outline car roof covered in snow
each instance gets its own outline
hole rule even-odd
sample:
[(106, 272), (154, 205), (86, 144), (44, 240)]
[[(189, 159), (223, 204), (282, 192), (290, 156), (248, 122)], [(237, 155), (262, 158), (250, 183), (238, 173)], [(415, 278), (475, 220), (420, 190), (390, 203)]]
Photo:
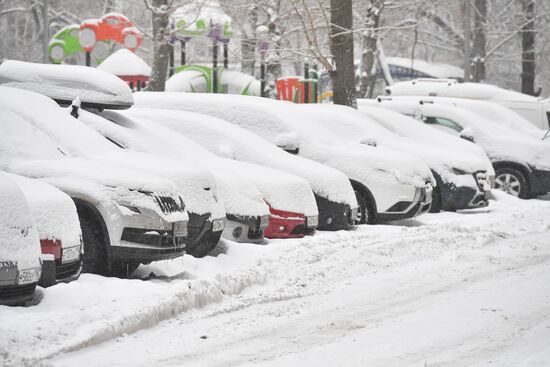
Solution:
[(72, 65), (60, 65), (33, 63), (11, 60), (6, 60), (0, 64), (0, 84), (6, 86), (29, 90), (48, 96), (63, 105), (70, 105), (72, 101), (79, 98), (83, 106), (100, 108), (121, 109), (129, 108), (133, 103), (132, 92), (126, 83), (111, 73), (91, 67)]

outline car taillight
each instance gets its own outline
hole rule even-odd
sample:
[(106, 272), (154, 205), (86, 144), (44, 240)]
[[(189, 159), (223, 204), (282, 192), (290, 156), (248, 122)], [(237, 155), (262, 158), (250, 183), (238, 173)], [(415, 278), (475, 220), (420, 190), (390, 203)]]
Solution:
[(61, 240), (41, 239), (43, 240), (40, 240), (42, 254), (49, 254), (54, 255), (55, 260), (56, 259), (60, 259), (61, 257), (62, 248), (62, 244)]

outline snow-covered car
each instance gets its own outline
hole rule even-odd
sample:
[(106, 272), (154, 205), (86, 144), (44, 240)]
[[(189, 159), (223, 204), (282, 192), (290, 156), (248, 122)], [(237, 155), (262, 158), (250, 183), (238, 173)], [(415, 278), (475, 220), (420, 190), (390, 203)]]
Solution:
[[(281, 150), (268, 141), (238, 126), (211, 116), (179, 110), (138, 108), (134, 108), (124, 112), (132, 117), (155, 121), (190, 138), (218, 156), (224, 157), (239, 168), (239, 173), (256, 183), (261, 190), (265, 191), (264, 186), (271, 187), (269, 194), (272, 198), (278, 190), (283, 197), (278, 206), (271, 206), (273, 220), (298, 218), (295, 213), (303, 213), (304, 209), (300, 209), (299, 205), (309, 208), (311, 203), (318, 208), (318, 230), (331, 230), (352, 229), (354, 222), (354, 218), (357, 206), (353, 191), (346, 177), (342, 173), (313, 161), (289, 154)], [(315, 201), (310, 201), (312, 189)], [(309, 221), (310, 226), (316, 222)], [(303, 201), (308, 200), (307, 206)], [(281, 223), (281, 228), (286, 224)], [(258, 166), (263, 164), (264, 168)]]
[(80, 26), (79, 39), (81, 45), (84, 50), (89, 51), (93, 49), (97, 42), (112, 40), (122, 45), (133, 52), (141, 45), (143, 35), (126, 16), (119, 13), (107, 13), (99, 19), (91, 19), (83, 21)]
[[(341, 138), (349, 141), (369, 143), (395, 150), (417, 157), (425, 163), (432, 171), (437, 183), (432, 194), (432, 201), (431, 212), (438, 212), (442, 209), (449, 211), (487, 206), (490, 193), (490, 186), (487, 179), (487, 170), (491, 165), (484, 152), (477, 156), (467, 153), (462, 146), (468, 144), (476, 148), (476, 146), (459, 138), (452, 137), (429, 128), (415, 120), (411, 119), (414, 124), (418, 124), (423, 131), (413, 138), (392, 132), (370, 117), (352, 108), (342, 106), (326, 104), (305, 104), (299, 106), (317, 123), (323, 126)], [(387, 113), (393, 112), (377, 108), (378, 110)], [(403, 119), (409, 119), (401, 115)], [(450, 150), (454, 146), (456, 150)]]
[[(318, 162), (341, 171), (350, 179), (359, 205), (357, 221), (362, 223), (410, 218), (429, 210), (432, 190), (435, 181), (428, 167), (418, 160), (386, 148), (347, 142), (337, 138), (333, 133), (313, 121), (295, 105), (291, 103), (256, 97), (228, 95), (172, 93), (137, 93), (135, 97), (135, 104), (137, 108), (150, 107), (167, 108), (191, 111), (207, 114), (230, 122), (260, 136), (283, 150)], [(225, 144), (209, 143), (209, 137), (213, 135), (213, 129), (221, 130), (216, 134), (227, 134), (228, 128), (221, 129), (222, 124), (214, 122), (201, 134), (203, 141), (198, 142), (205, 146), (212, 144), (211, 150), (219, 150), (228, 146), (229, 154), (235, 155), (251, 137), (244, 137), (243, 132), (233, 133), (233, 139)], [(316, 193), (316, 184), (328, 182), (316, 179), (310, 172), (319, 168), (311, 168), (306, 171), (292, 173), (308, 178)], [(341, 184), (337, 190), (350, 190)], [(204, 123), (196, 123), (196, 129), (203, 127)], [(346, 199), (349, 204), (351, 199), (346, 191)]]
[(416, 79), (418, 80), (407, 81), (396, 83), (386, 89), (387, 94), (394, 96), (420, 96), (447, 97), (490, 101), (509, 108), (529, 121), (535, 126), (546, 131), (550, 128), (550, 103), (532, 96), (509, 90), (503, 89), (493, 85), (477, 83), (459, 83), (455, 80), (451, 79)]
[(545, 142), (523, 133), (489, 121), (469, 110), (450, 105), (437, 103), (418, 103), (402, 100), (379, 100), (378, 106), (390, 109), (416, 118), (433, 127), (445, 132), (477, 143), (484, 149), (492, 163), (495, 171), (495, 188), (521, 198), (528, 198), (550, 192), (550, 146)]
[[(331, 223), (322, 225), (319, 221), (319, 211), (310, 185), (306, 180), (286, 172), (243, 161), (234, 160), (232, 155), (217, 156), (192, 140), (198, 137), (197, 132), (203, 130), (192, 128), (197, 123), (204, 128), (214, 118), (204, 115), (192, 114), (181, 111), (154, 109), (137, 109), (133, 108), (123, 113), (141, 126), (154, 131), (173, 146), (177, 146), (183, 155), (191, 157), (213, 169), (223, 177), (232, 176), (239, 176), (254, 184), (262, 194), (271, 214), (268, 226), (265, 231), (265, 236), (269, 238), (294, 238), (313, 233), (318, 226), (324, 229), (346, 229), (351, 227), (351, 215), (343, 205), (326, 205), (331, 209)], [(262, 142), (261, 148), (249, 151), (257, 160), (270, 159), (269, 148), (264, 146), (269, 142)], [(210, 144), (205, 148), (211, 148), (216, 144), (228, 144), (228, 140), (221, 140), (218, 133), (208, 130), (208, 140)], [(228, 126), (221, 127), (225, 131), (233, 131), (238, 128), (224, 121)], [(253, 140), (247, 138), (243, 144), (243, 152), (247, 150)], [(119, 117), (113, 119), (122, 124), (123, 120)], [(245, 136), (252, 135), (248, 131), (244, 131)], [(275, 152), (279, 153), (278, 149), (274, 148)]]
[(23, 194), (17, 185), (6, 175), (0, 172), (0, 305), (14, 305), (23, 304), (33, 298), (34, 292), (41, 275), (41, 257), (39, 237), (32, 221), (30, 211)]
[[(494, 123), (505, 126), (509, 128), (518, 130), (542, 141), (547, 135), (547, 131), (536, 126), (522, 116), (507, 107), (497, 103), (488, 101), (462, 98), (439, 97), (421, 96), (395, 96), (390, 97), (384, 96), (377, 97), (383, 99), (406, 100), (418, 102), (429, 103), (437, 102), (438, 103), (451, 105), (469, 110)], [(550, 138), (544, 141), (550, 142)]]
[(81, 229), (75, 204), (69, 196), (52, 186), (41, 181), (11, 174), (5, 174), (17, 184), (23, 193), (29, 206), (32, 220), (39, 236), (42, 255), (42, 273), (39, 283), (43, 288), (62, 282), (68, 282), (78, 279), (82, 268), (81, 264), (82, 244)]
[[(60, 144), (68, 155), (98, 161), (102, 164), (117, 165), (157, 176), (166, 177), (171, 182), (177, 184), (179, 192), (184, 196), (185, 207), (189, 215), (189, 235), (184, 237), (187, 253), (197, 257), (204, 256), (217, 245), (225, 224), (225, 212), (222, 203), (217, 200), (215, 184), (212, 177), (207, 171), (188, 165), (183, 167), (179, 162), (151, 155), (132, 153), (116, 147), (86, 125), (76, 120), (60, 108), (56, 109), (33, 96), (39, 107), (33, 108), (34, 113), (41, 108), (50, 110), (48, 118), (40, 119), (36, 114), (30, 123)], [(122, 80), (111, 74), (95, 68), (70, 65), (47, 65), (10, 61), (0, 64), (0, 84), (38, 92), (54, 100), (61, 105), (70, 105), (70, 113), (76, 117), (79, 108), (102, 109), (127, 109), (133, 104), (132, 92)], [(177, 210), (184, 204), (178, 201)], [(141, 234), (137, 233), (132, 236), (143, 238)], [(56, 122), (50, 122), (60, 115)], [(21, 100), (17, 105), (21, 108)]]
[[(108, 163), (97, 160), (73, 156), (70, 151), (74, 146), (68, 147), (40, 130), (38, 126), (64, 127), (80, 123), (70, 116), (53, 101), (47, 97), (28, 91), (0, 86), (0, 169), (27, 177), (40, 179), (51, 184), (67, 194), (75, 201), (82, 230), (84, 250), (83, 271), (104, 274), (125, 275), (142, 263), (178, 257), (184, 253), (184, 241), (188, 239), (188, 215), (184, 208), (184, 197), (189, 194), (201, 198), (202, 193), (184, 192), (171, 180), (143, 171), (130, 169), (115, 162)], [(81, 140), (73, 144), (84, 144)]]
[(259, 243), (263, 241), (264, 231), (269, 223), (269, 208), (264, 201), (264, 197), (253, 184), (238, 176), (238, 168), (231, 165), (232, 161), (209, 159), (212, 154), (193, 142), (178, 134), (159, 126), (145, 126), (114, 111), (95, 111), (95, 113), (83, 110), (78, 110), (78, 119), (118, 146), (132, 151), (149, 153), (176, 159), (183, 165), (197, 163), (208, 169), (215, 176), (218, 195), (225, 207), (227, 220), (222, 237), (239, 242), (250, 242)]

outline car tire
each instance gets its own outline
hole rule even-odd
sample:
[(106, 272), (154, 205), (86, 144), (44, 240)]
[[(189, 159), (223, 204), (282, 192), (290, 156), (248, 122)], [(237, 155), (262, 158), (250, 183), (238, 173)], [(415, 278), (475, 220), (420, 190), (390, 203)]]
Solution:
[(60, 45), (56, 44), (51, 47), (50, 54), (50, 58), (53, 62), (57, 63), (61, 63), (63, 60), (65, 56), (65, 52), (64, 48)]
[(510, 168), (501, 168), (496, 170), (495, 175), (495, 189), (503, 191), (509, 194), (520, 198), (525, 199), (529, 198), (529, 190), (527, 184), (527, 180), (524, 174), (520, 171), (516, 169)]
[(217, 232), (215, 233), (210, 231), (205, 233), (203, 238), (199, 242), (188, 254), (196, 258), (202, 258), (208, 255), (208, 253), (214, 249), (217, 245), (221, 236), (222, 232)]
[(87, 213), (80, 210), (78, 210), (78, 214), (81, 226), (83, 240), (84, 252), (82, 259), (82, 273), (93, 273), (103, 275), (108, 275), (108, 267), (107, 250), (105, 246), (103, 232), (100, 225), (97, 220)]
[(442, 209), (442, 201), (440, 189), (439, 184), (433, 189), (432, 194), (432, 200), (429, 212), (432, 213), (439, 213)]
[(120, 261), (116, 260), (118, 261), (113, 261), (110, 266), (110, 275), (121, 278), (128, 278), (131, 273), (132, 273), (139, 267), (140, 263), (138, 262), (126, 262)]
[(375, 218), (373, 207), (369, 200), (357, 190), (354, 190), (358, 204), (358, 211), (357, 216), (355, 219), (355, 224), (374, 224)]

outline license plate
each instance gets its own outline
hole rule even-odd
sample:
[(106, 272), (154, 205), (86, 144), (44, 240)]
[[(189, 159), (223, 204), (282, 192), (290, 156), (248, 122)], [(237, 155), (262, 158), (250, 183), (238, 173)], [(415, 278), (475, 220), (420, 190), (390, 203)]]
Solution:
[(318, 225), (318, 216), (310, 216), (308, 217), (307, 218), (307, 226), (310, 227), (317, 227)]
[(23, 270), (19, 272), (18, 279), (18, 284), (21, 285), (25, 284), (38, 282), (38, 281), (40, 277), (40, 268), (36, 268), (36, 269)]
[(225, 224), (225, 219), (217, 219), (213, 221), (213, 232), (223, 231)]
[(173, 233), (174, 237), (186, 237), (188, 233), (188, 223), (184, 221), (179, 221), (181, 222), (175, 222), (173, 225)]
[(80, 250), (81, 250), (80, 246), (72, 246), (74, 247), (64, 248), (62, 250), (62, 263), (64, 263), (74, 261), (79, 259), (80, 255)]

